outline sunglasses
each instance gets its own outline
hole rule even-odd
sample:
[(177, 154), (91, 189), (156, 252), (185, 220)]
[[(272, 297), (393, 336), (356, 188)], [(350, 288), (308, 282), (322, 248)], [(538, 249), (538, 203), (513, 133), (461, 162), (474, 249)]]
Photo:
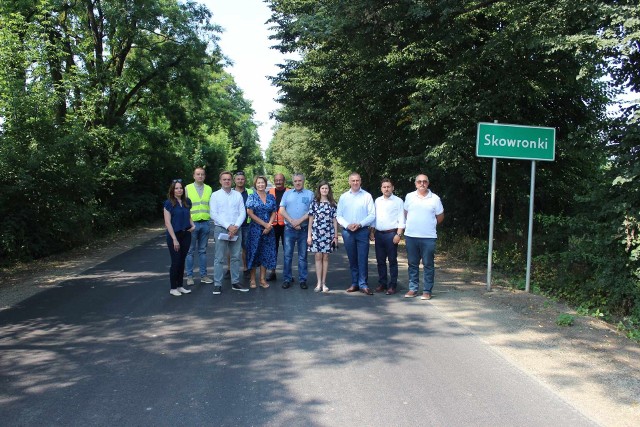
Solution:
[(430, 181), (424, 180), (416, 180), (416, 182), (415, 180), (416, 184), (426, 184)]
[(236, 172), (234, 176), (245, 176), (245, 173), (243, 171), (240, 171)]
[(181, 179), (176, 179), (172, 180), (172, 183), (181, 183), (184, 181)]

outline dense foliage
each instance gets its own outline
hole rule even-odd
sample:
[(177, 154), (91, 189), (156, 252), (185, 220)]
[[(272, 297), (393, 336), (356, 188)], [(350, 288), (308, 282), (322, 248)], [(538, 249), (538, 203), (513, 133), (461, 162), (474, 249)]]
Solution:
[[(616, 95), (628, 89), (638, 92), (640, 8), (637, 1), (552, 0), (477, 1), (271, 0), (272, 18), (280, 51), (300, 53), (300, 59), (286, 62), (274, 80), (283, 90), (280, 121), (298, 134), (308, 132), (308, 142), (300, 141), (306, 158), (336, 159), (342, 167), (360, 171), (365, 187), (376, 188), (381, 175), (393, 177), (401, 194), (412, 189), (411, 179), (419, 170), (429, 174), (434, 191), (442, 197), (447, 213), (446, 228), (464, 236), (486, 238), (489, 204), (490, 161), (474, 157), (477, 122), (498, 122), (556, 127), (556, 161), (538, 163), (537, 175), (535, 252), (543, 255), (536, 260), (536, 283), (542, 289), (620, 314), (629, 314), (640, 307), (638, 256), (638, 140), (637, 103), (631, 106), (615, 120), (606, 112)], [(520, 253), (525, 241), (528, 210), (529, 162), (501, 160), (498, 167), (496, 248)]]
[(204, 166), (210, 171), (208, 179), (216, 181), (218, 171), (224, 168), (250, 168), (261, 162), (256, 125), (252, 120), (253, 110), (232, 78), (223, 70), (224, 58), (217, 44), (218, 27), (210, 23), (210, 12), (198, 3), (173, 0), (0, 0), (0, 182), (0, 259), (11, 260), (38, 257), (70, 247), (98, 233), (126, 227), (138, 221), (160, 219), (160, 204), (173, 177), (190, 178), (194, 165)]

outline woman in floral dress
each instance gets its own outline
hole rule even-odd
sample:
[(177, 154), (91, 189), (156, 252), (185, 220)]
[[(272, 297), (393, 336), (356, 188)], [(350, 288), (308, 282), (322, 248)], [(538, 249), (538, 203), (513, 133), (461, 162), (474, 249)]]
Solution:
[(327, 293), (331, 290), (326, 286), (326, 277), (328, 269), (329, 255), (338, 246), (338, 228), (336, 216), (337, 204), (334, 198), (330, 185), (325, 181), (321, 181), (316, 188), (314, 201), (311, 203), (309, 211), (309, 220), (307, 244), (309, 252), (315, 253), (315, 261), (317, 281), (317, 285), (314, 291)]
[(266, 192), (267, 180), (265, 176), (257, 176), (254, 180), (255, 193), (249, 195), (246, 202), (247, 214), (251, 217), (251, 221), (248, 240), (246, 247), (246, 260), (248, 268), (250, 271), (250, 288), (256, 288), (255, 274), (256, 276), (255, 268), (260, 266), (260, 287), (267, 289), (269, 285), (266, 280), (266, 269), (272, 270), (276, 268), (275, 234), (272, 225), (276, 211), (276, 201), (274, 197)]

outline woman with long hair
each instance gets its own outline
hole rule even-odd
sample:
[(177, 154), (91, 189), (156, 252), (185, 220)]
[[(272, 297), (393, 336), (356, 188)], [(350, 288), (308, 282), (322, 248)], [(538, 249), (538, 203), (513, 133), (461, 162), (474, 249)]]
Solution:
[(250, 288), (256, 289), (256, 267), (260, 267), (260, 286), (265, 289), (270, 287), (266, 280), (266, 273), (267, 269), (272, 270), (276, 268), (275, 234), (272, 225), (276, 212), (276, 199), (270, 194), (266, 193), (267, 179), (263, 176), (257, 176), (254, 180), (255, 193), (249, 195), (246, 202), (247, 213), (251, 219), (248, 241), (246, 247), (246, 260), (248, 268), (250, 271)]
[(310, 205), (309, 214), (308, 236), (307, 241), (309, 252), (315, 253), (315, 261), (317, 281), (317, 285), (314, 291), (327, 293), (331, 290), (326, 286), (326, 278), (328, 269), (329, 255), (332, 252), (338, 247), (338, 225), (336, 217), (337, 205), (333, 195), (332, 190), (328, 182), (322, 180), (316, 188), (314, 200)]
[(179, 296), (192, 292), (183, 287), (183, 278), (185, 266), (185, 260), (190, 247), (191, 239), (191, 232), (196, 228), (191, 218), (190, 211), (192, 204), (190, 200), (186, 197), (182, 179), (174, 179), (169, 188), (166, 201), (164, 203), (163, 208), (165, 226), (167, 230), (166, 239), (171, 259), (170, 276), (170, 294), (174, 296)]

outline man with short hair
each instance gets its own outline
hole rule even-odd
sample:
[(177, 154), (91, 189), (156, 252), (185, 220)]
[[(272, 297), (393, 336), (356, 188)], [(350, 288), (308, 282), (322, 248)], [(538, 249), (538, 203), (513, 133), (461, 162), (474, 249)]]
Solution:
[(410, 193), (405, 197), (404, 208), (406, 219), (405, 233), (409, 279), (409, 291), (405, 294), (405, 298), (413, 298), (418, 295), (419, 287), (419, 265), (422, 260), (424, 272), (422, 300), (431, 300), (435, 274), (435, 257), (437, 233), (436, 228), (444, 219), (444, 210), (440, 198), (428, 189), (429, 183), (428, 177), (424, 174), (419, 174), (415, 180), (416, 191)]
[(292, 279), (292, 263), (294, 247), (297, 242), (298, 252), (298, 276), (300, 287), (307, 290), (307, 251), (308, 213), (310, 205), (313, 200), (313, 192), (304, 188), (304, 175), (300, 173), (293, 174), (293, 182), (294, 188), (286, 192), (283, 196), (280, 206), (280, 213), (285, 220), (284, 241), (284, 264), (283, 271), (284, 281), (281, 288), (288, 289), (291, 285)]
[(214, 296), (222, 293), (222, 281), (224, 276), (225, 258), (228, 249), (230, 255), (230, 272), (232, 289), (238, 291), (245, 292), (249, 291), (240, 282), (240, 264), (242, 244), (242, 236), (240, 228), (246, 217), (246, 211), (241, 194), (232, 189), (232, 172), (224, 171), (219, 175), (221, 188), (212, 194), (210, 201), (210, 215), (214, 223), (215, 253), (214, 276)]
[(198, 253), (200, 276), (200, 283), (213, 283), (213, 280), (207, 276), (207, 269), (206, 265), (207, 259), (206, 253), (210, 231), (210, 221), (209, 204), (212, 193), (212, 188), (204, 182), (206, 175), (205, 169), (201, 167), (196, 167), (193, 174), (194, 182), (186, 186), (186, 196), (192, 201), (191, 217), (195, 225), (195, 229), (192, 233), (192, 238), (190, 247), (186, 257), (186, 263), (187, 285), (192, 286), (194, 282), (193, 276), (194, 254), (197, 247)]
[(375, 219), (375, 206), (371, 194), (361, 188), (361, 176), (356, 172), (352, 172), (349, 176), (350, 190), (341, 195), (337, 207), (337, 221), (343, 228), (342, 235), (349, 262), (351, 274), (351, 285), (346, 292), (355, 292), (359, 290), (367, 295), (374, 295), (368, 286), (368, 254), (369, 250), (368, 229)]
[[(275, 235), (275, 241), (276, 261), (278, 255), (279, 247), (281, 241), (284, 248), (284, 226), (285, 228), (284, 218), (279, 213), (280, 204), (285, 192), (289, 190), (285, 185), (286, 180), (284, 174), (280, 173), (274, 174), (274, 186), (268, 191), (276, 200), (276, 214), (272, 223)], [(267, 281), (271, 281), (276, 279), (276, 272), (274, 268), (269, 273), (266, 278)]]
[[(242, 240), (242, 261), (244, 277), (248, 277), (250, 272), (247, 268), (246, 259), (246, 244), (248, 240), (249, 228), (251, 220), (247, 214), (246, 219), (242, 224), (241, 228)], [(253, 193), (253, 190), (245, 188), (246, 180), (244, 171), (237, 171), (234, 175), (235, 190), (241, 194), (246, 208), (246, 202), (249, 195)]]
[[(397, 249), (405, 227), (405, 219), (402, 199), (393, 194), (394, 188), (393, 184), (389, 178), (384, 178), (381, 182), (381, 189), (382, 195), (375, 200), (375, 220), (370, 230), (369, 240), (375, 241), (375, 249), (377, 265), (379, 285), (374, 292), (384, 292), (388, 295), (392, 295), (396, 293), (398, 274)], [(389, 278), (387, 274), (387, 258), (389, 262)]]

